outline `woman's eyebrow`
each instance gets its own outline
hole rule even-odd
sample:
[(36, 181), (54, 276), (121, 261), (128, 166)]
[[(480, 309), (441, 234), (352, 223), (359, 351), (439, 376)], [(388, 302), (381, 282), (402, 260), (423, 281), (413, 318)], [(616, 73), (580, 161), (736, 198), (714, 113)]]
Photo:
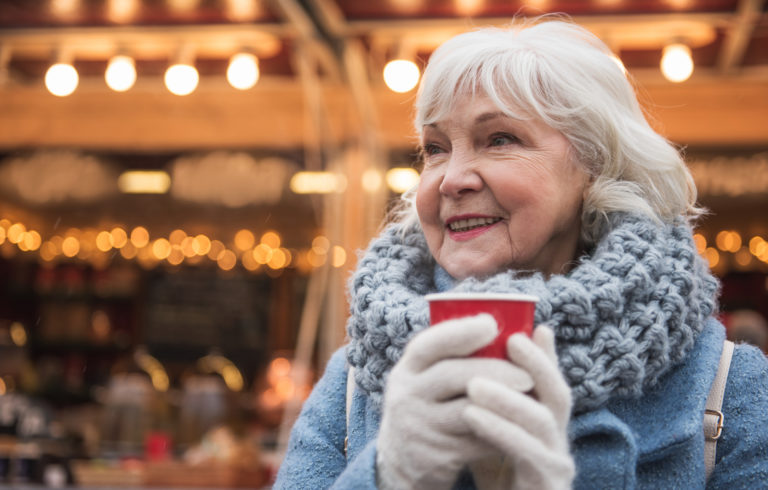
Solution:
[(481, 114), (475, 118), (475, 123), (477, 124), (486, 122), (495, 119), (500, 118), (511, 119), (508, 115), (501, 111), (494, 112), (490, 112)]

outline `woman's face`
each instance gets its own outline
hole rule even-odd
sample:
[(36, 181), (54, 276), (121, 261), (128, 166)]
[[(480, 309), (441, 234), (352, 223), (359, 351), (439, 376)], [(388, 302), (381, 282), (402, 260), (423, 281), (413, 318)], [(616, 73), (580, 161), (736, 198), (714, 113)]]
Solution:
[(584, 191), (589, 181), (587, 173), (572, 155), (571, 146), (564, 135), (539, 120), (519, 120), (507, 117), (487, 96), (460, 96), (446, 118), (423, 127), (422, 142), (425, 158), (415, 204), (429, 248), (438, 263), (454, 278), (461, 279), (471, 276), (485, 276), (507, 269), (540, 271), (548, 274), (565, 272), (576, 255), (579, 241), (581, 208)]

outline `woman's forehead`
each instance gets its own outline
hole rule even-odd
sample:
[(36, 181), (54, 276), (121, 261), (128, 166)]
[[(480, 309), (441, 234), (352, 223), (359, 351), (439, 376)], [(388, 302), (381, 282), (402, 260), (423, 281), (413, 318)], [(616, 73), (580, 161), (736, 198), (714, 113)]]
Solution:
[(512, 101), (502, 101), (491, 97), (483, 90), (470, 91), (466, 90), (458, 93), (454, 93), (452, 97), (444, 97), (442, 101), (435, 98), (435, 102), (424, 111), (422, 129), (429, 126), (436, 126), (455, 117), (460, 113), (462, 117), (466, 116), (478, 120), (477, 122), (484, 122), (490, 119), (504, 116), (508, 118), (519, 120), (528, 120), (532, 118), (529, 112), (519, 107)]

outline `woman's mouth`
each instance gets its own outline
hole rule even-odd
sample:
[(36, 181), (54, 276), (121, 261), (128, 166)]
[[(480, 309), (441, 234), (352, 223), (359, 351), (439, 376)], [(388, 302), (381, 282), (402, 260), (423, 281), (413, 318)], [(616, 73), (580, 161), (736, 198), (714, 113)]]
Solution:
[(447, 226), (451, 232), (461, 233), (475, 229), (489, 226), (501, 221), (501, 218), (495, 217), (472, 217), (474, 218), (459, 219), (448, 223)]

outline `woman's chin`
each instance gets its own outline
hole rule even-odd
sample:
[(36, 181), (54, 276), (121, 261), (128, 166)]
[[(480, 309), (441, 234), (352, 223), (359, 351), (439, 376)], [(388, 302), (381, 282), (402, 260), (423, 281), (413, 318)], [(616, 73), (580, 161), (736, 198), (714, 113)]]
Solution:
[(507, 269), (505, 266), (499, 266), (479, 264), (475, 261), (468, 261), (468, 263), (464, 263), (461, 261), (454, 261), (450, 264), (440, 264), (453, 278), (460, 281), (471, 277), (476, 278), (484, 278), (494, 275)]

